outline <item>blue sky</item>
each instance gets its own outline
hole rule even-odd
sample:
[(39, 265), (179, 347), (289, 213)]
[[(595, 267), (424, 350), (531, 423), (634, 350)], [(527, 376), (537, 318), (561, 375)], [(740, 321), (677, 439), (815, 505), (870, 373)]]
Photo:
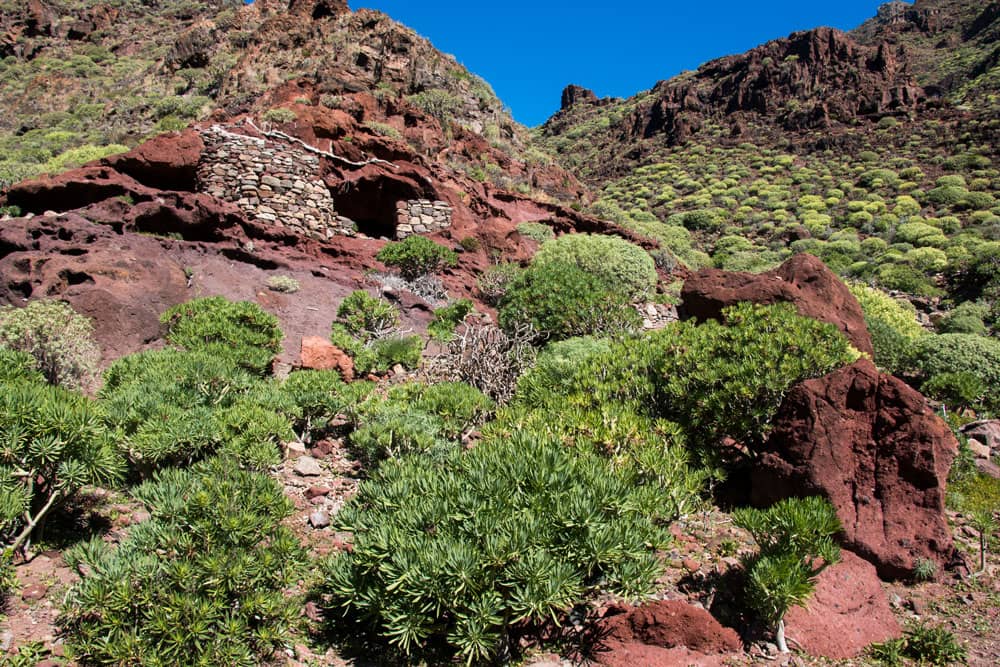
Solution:
[(687, 69), (694, 69), (707, 60), (740, 52), (795, 31), (824, 25), (848, 30), (874, 15), (882, 0), (835, 0), (823, 2), (776, 0), (716, 0), (709, 2), (660, 0), (555, 2), (516, 0), (495, 3), (448, 0), (348, 0), (352, 9), (375, 8), (416, 30), (444, 52), (452, 54), (468, 68), (488, 81), (519, 122), (532, 126), (540, 124), (558, 109), (563, 86), (573, 83), (593, 89), (598, 95), (627, 97)]

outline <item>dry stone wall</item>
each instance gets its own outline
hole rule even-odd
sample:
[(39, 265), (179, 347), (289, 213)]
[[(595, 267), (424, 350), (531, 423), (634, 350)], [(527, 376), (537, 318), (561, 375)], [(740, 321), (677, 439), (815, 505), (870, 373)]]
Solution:
[[(294, 233), (322, 240), (338, 235), (361, 236), (356, 221), (337, 214), (331, 193), (320, 177), (320, 157), (291, 143), (249, 136), (217, 126), (201, 130), (205, 147), (198, 168), (199, 190), (223, 200), (233, 202), (250, 218), (273, 226), (287, 228)], [(397, 240), (415, 234), (434, 233), (450, 227), (452, 223), (452, 209), (446, 202), (421, 199), (397, 202), (396, 235)]]
[(397, 205), (397, 237), (402, 238), (414, 234), (434, 233), (451, 227), (453, 211), (450, 205), (444, 202), (422, 199), (420, 200), (401, 201)]

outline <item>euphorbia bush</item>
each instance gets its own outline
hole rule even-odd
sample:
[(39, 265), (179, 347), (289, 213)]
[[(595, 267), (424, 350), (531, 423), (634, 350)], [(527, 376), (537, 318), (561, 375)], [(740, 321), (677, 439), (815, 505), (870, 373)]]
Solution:
[(29, 378), (0, 383), (0, 536), (4, 547), (16, 551), (27, 543), (35, 529), (51, 510), (70, 500), (85, 484), (109, 485), (120, 477), (123, 466), (113, 438), (104, 424), (100, 407), (85, 397)]
[(353, 550), (330, 559), (324, 569), (330, 624), (342, 625), (342, 613), (373, 630), (401, 652), (413, 655), (441, 642), (469, 662), (512, 654), (519, 632), (560, 618), (575, 605), (603, 592), (638, 598), (649, 591), (662, 567), (654, 551), (668, 539), (664, 526), (675, 517), (669, 510), (668, 489), (629, 466), (616, 466), (598, 455), (575, 451), (554, 440), (519, 434), (485, 442), (467, 452), (453, 452), (431, 466), (422, 456), (384, 463), (338, 516), (339, 527), (354, 534)]
[(266, 475), (242, 470), (236, 462), (222, 458), (203, 462), (187, 470), (166, 470), (132, 492), (152, 514), (150, 519), (132, 528), (127, 538), (115, 548), (98, 538), (75, 548), (65, 556), (83, 577), (67, 596), (60, 623), (73, 656), (83, 664), (152, 665), (212, 665), (251, 666), (265, 663), (286, 645), (302, 604), (283, 592), (295, 580), (305, 557), (295, 535), (280, 522), (293, 510), (279, 484)]
[(654, 260), (645, 250), (621, 238), (612, 236), (581, 234), (570, 234), (542, 243), (531, 264), (539, 267), (554, 263), (574, 264), (587, 273), (598, 278), (605, 286), (614, 288), (625, 293), (630, 299), (642, 298), (652, 290), (657, 280)]
[(424, 275), (435, 273), (446, 267), (456, 266), (457, 262), (457, 253), (423, 236), (413, 235), (400, 242), (391, 242), (385, 245), (376, 255), (376, 259), (389, 267), (396, 268), (405, 280), (414, 280)]
[(221, 297), (207, 297), (190, 301), (170, 308), (161, 316), (161, 320), (167, 327), (166, 340), (173, 345), (192, 351), (201, 351), (218, 356), (223, 356), (254, 372), (265, 373), (269, 371), (272, 359), (280, 350), (282, 335), (277, 318), (250, 302), (231, 302)]
[(7, 306), (0, 307), (0, 346), (27, 353), (34, 359), (34, 365), (45, 377), (48, 382), (70, 389), (87, 388), (95, 377), (101, 353), (92, 338), (93, 328), (89, 319), (77, 313), (66, 303), (53, 300), (33, 300), (22, 308)]

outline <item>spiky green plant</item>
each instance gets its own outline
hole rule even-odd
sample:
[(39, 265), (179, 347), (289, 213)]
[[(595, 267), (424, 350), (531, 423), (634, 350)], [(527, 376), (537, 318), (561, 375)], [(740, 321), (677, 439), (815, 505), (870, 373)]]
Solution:
[(278, 484), (266, 475), (243, 470), (232, 460), (216, 458), (186, 470), (165, 470), (133, 492), (152, 514), (150, 519), (132, 528), (127, 539), (113, 548), (98, 538), (75, 547), (65, 557), (83, 578), (67, 595), (59, 623), (74, 658), (83, 664), (176, 665), (216, 665), (251, 666), (265, 663), (285, 644), (301, 603), (283, 592), (296, 579), (305, 558), (297, 539), (281, 522), (291, 511), (291, 504)]
[(777, 643), (782, 653), (788, 652), (785, 636), (784, 616), (791, 607), (804, 604), (814, 590), (816, 578), (825, 568), (839, 561), (840, 549), (833, 539), (841, 527), (834, 508), (826, 499), (817, 496), (802, 499), (794, 498), (784, 500), (765, 510), (750, 508), (736, 510), (733, 514), (734, 523), (750, 532), (759, 547), (758, 553), (744, 557), (743, 564), (746, 574), (745, 598), (749, 606), (765, 621), (774, 625)]

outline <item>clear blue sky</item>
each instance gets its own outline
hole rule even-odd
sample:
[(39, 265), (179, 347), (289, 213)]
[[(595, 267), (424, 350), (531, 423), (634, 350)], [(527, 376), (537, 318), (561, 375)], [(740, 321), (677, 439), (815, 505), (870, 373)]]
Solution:
[(777, 0), (715, 0), (711, 2), (661, 0), (545, 1), (474, 2), (453, 0), (348, 0), (352, 10), (364, 7), (379, 10), (410, 27), (490, 83), (517, 120), (532, 127), (543, 122), (558, 109), (562, 87), (572, 82), (592, 89), (600, 96), (628, 97), (678, 73), (715, 58), (744, 51), (766, 41), (800, 30), (826, 25), (847, 30), (872, 17), (883, 0), (828, 0), (824, 2)]

